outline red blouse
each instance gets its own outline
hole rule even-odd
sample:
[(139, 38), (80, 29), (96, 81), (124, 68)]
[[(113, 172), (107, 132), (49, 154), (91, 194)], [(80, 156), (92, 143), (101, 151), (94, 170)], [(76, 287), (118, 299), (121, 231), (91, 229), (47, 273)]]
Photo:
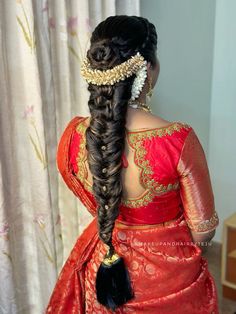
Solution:
[[(134, 162), (141, 169), (140, 176), (140, 182), (145, 189), (145, 191), (140, 198), (130, 199), (122, 199), (120, 206), (120, 212), (117, 221), (133, 224), (155, 224), (175, 219), (182, 211), (190, 229), (200, 232), (215, 229), (219, 223), (218, 215), (215, 209), (214, 199), (206, 157), (200, 142), (192, 127), (185, 123), (176, 121), (165, 127), (134, 131), (128, 131), (127, 136), (128, 142), (135, 152)], [(84, 122), (89, 117), (74, 117), (68, 124), (63, 133), (59, 142), (57, 154), (57, 162), (58, 168), (68, 186), (87, 208), (92, 215), (96, 215), (97, 204), (93, 194), (92, 187), (87, 178), (88, 174), (85, 165), (87, 154), (85, 147), (85, 134), (86, 126)], [(126, 158), (123, 153), (123, 166), (128, 167)]]

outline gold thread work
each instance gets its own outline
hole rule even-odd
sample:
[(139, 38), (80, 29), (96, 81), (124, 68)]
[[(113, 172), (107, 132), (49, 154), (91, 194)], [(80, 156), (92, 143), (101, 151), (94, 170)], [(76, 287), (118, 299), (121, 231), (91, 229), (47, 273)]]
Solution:
[(194, 230), (192, 231), (201, 232), (208, 231), (212, 229), (218, 225), (219, 221), (218, 215), (216, 211), (214, 211), (214, 212), (210, 219), (209, 220), (205, 220), (203, 221), (195, 227), (192, 222), (188, 219), (186, 219), (186, 221), (190, 229)]
[(147, 152), (143, 145), (142, 141), (147, 138), (151, 139), (152, 137), (157, 136), (161, 137), (169, 135), (176, 131), (179, 132), (183, 128), (187, 129), (191, 126), (185, 123), (176, 121), (169, 126), (161, 128), (149, 129), (139, 132), (132, 132), (128, 133), (128, 141), (131, 147), (135, 150), (135, 154), (134, 159), (136, 165), (141, 168), (140, 180), (140, 184), (145, 188), (149, 189), (153, 194), (158, 195), (165, 193), (171, 190), (175, 190), (179, 188), (179, 180), (174, 183), (170, 183), (167, 185), (161, 184), (152, 178), (153, 171), (149, 162), (145, 157)]
[[(182, 122), (175, 121), (175, 122), (168, 126), (160, 128), (150, 129), (145, 130), (141, 132), (137, 131), (138, 132), (132, 131), (127, 133), (128, 142), (135, 152), (134, 161), (137, 166), (141, 169), (140, 178), (140, 184), (146, 189), (140, 197), (134, 198), (121, 199), (121, 204), (131, 208), (135, 208), (145, 206), (152, 201), (155, 196), (164, 193), (174, 190), (179, 189), (179, 181), (174, 182), (167, 185), (161, 184), (152, 178), (153, 171), (150, 164), (148, 160), (145, 159), (146, 151), (142, 144), (142, 141), (147, 138), (151, 138), (155, 136), (159, 136), (160, 137), (170, 135), (174, 132), (178, 132), (183, 128), (189, 129), (191, 127), (187, 124)], [(76, 131), (83, 136), (80, 141), (78, 155), (76, 159), (78, 167), (78, 171), (76, 175), (80, 181), (84, 184), (84, 188), (92, 194), (92, 186), (87, 179), (88, 173), (85, 164), (85, 162), (87, 159), (86, 155), (84, 135), (87, 127), (82, 121), (76, 126)], [(103, 188), (105, 192), (105, 188), (103, 187)]]

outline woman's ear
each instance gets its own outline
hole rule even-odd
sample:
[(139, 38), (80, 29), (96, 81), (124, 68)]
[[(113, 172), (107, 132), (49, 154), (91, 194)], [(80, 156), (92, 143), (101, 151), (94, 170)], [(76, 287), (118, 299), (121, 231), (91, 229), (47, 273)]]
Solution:
[(152, 76), (152, 67), (151, 62), (148, 62), (147, 65), (147, 78), (153, 77)]
[(154, 87), (157, 81), (159, 75), (160, 69), (160, 64), (158, 59), (157, 57), (157, 61), (155, 65), (155, 66), (150, 68), (152, 71), (153, 87)]
[(151, 62), (147, 62), (147, 71), (150, 71), (152, 69), (152, 65)]

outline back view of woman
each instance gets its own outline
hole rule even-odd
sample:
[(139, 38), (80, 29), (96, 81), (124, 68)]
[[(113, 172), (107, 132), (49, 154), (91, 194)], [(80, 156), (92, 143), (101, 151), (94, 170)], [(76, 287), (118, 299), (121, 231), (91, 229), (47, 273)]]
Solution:
[(219, 221), (215, 206), (209, 172), (203, 148), (193, 128), (185, 122), (175, 121), (170, 122), (152, 114), (145, 100), (151, 94), (158, 77), (160, 66), (156, 55), (157, 49), (157, 35), (154, 25), (143, 17), (119, 15), (111, 16), (97, 26), (92, 34), (90, 48), (80, 70), (88, 84), (90, 117), (75, 117), (69, 122), (60, 139), (57, 154), (57, 162), (58, 168), (67, 186), (83, 203), (94, 218), (78, 239), (61, 271), (45, 313), (108, 313), (197, 314), (219, 313), (215, 282), (208, 270), (207, 260), (201, 256), (202, 251), (198, 241), (209, 241), (213, 236)]

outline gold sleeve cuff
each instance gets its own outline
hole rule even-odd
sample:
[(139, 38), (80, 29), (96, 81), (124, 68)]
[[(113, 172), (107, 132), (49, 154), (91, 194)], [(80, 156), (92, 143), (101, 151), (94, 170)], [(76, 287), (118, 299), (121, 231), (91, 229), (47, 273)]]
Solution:
[(215, 210), (211, 218), (207, 220), (201, 222), (196, 226), (192, 225), (191, 220), (186, 219), (186, 221), (190, 229), (197, 232), (202, 232), (211, 231), (215, 229), (218, 225), (219, 224), (219, 220), (218, 215), (216, 211)]

